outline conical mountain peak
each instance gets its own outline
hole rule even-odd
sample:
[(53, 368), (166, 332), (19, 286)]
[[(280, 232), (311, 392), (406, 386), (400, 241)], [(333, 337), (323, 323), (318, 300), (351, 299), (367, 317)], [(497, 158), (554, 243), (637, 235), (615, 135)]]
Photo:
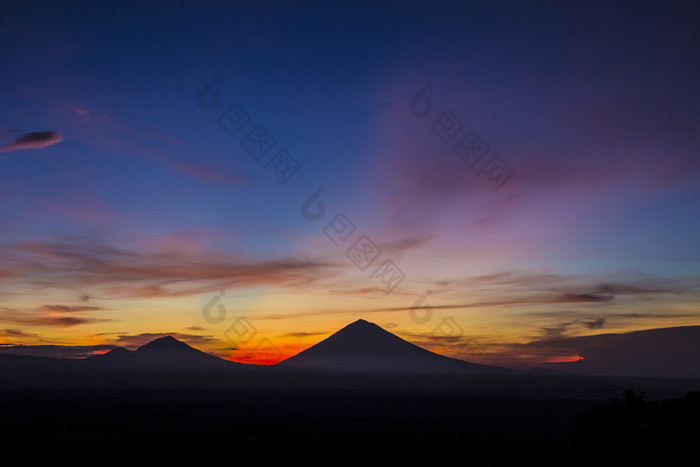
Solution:
[(354, 325), (369, 324), (373, 324), (363, 319), (359, 319), (349, 325), (347, 326)]
[(358, 319), (336, 332), (336, 334), (342, 332), (346, 330), (362, 330), (368, 332), (373, 331), (371, 330), (377, 331), (388, 332), (376, 324), (362, 319)]
[(190, 349), (192, 350), (196, 350), (185, 343), (169, 335), (163, 337), (156, 339), (138, 348), (137, 352), (138, 351), (167, 350), (166, 351), (186, 350)]
[(351, 323), (317, 344), (284, 361), (301, 368), (334, 371), (370, 371), (393, 372), (463, 372), (472, 364), (437, 354), (413, 344), (369, 321), (360, 319)]

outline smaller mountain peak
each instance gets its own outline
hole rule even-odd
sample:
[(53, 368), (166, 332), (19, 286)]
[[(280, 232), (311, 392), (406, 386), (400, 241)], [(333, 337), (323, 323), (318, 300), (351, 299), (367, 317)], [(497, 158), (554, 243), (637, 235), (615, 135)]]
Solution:
[(122, 347), (116, 347), (103, 354), (98, 354), (87, 358), (91, 359), (119, 359), (127, 357), (132, 354), (132, 352)]
[(144, 350), (170, 350), (190, 348), (187, 344), (169, 335), (156, 339), (138, 348), (139, 351)]

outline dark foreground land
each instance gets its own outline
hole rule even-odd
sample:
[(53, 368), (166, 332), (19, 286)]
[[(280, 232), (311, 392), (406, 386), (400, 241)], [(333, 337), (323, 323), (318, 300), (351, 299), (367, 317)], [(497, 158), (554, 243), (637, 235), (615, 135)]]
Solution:
[(638, 392), (621, 393), (616, 399), (487, 397), (446, 392), (419, 392), (388, 388), (366, 389), (219, 390), (187, 389), (16, 389), (0, 391), (0, 457), (3, 465), (135, 466), (226, 465), (540, 465), (647, 465), (656, 461), (666, 465), (696, 465), (694, 446), (700, 434), (700, 393), (691, 393), (681, 398), (648, 401)]
[(694, 448), (700, 433), (699, 379), (584, 376), (518, 371), (450, 359), (421, 349), (364, 320), (359, 320), (294, 358), (276, 365), (249, 365), (221, 360), (166, 336), (130, 352), (116, 349), (104, 355), (83, 360), (0, 355), (0, 466), (149, 466), (278, 465), (427, 466), (442, 465), (513, 466), (696, 465)]

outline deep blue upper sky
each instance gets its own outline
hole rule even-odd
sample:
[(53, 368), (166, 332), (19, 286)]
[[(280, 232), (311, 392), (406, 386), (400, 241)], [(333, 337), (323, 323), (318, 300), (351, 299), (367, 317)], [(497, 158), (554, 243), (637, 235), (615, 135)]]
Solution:
[[(571, 335), (593, 332), (586, 324), (604, 317), (606, 329), (622, 331), (698, 322), (697, 282), (700, 276), (699, 37), (694, 3), (519, 2), (264, 2), (118, 2), (20, 2), (4, 6), (0, 23), (2, 76), (0, 90), (0, 220), (2, 319), (9, 329), (21, 328), (30, 343), (42, 336), (55, 342), (108, 332), (134, 333), (201, 325), (199, 309), (217, 289), (246, 294), (245, 309), (274, 314), (279, 330), (315, 326), (324, 332), (364, 313), (380, 313), (378, 320), (415, 333), (432, 331), (410, 321), (404, 310), (428, 287), (435, 289), (434, 305), (447, 306), (463, 326), (494, 342), (536, 340), (546, 327)], [(407, 277), (391, 295), (377, 294), (377, 286), (323, 235), (323, 228), (338, 213), (344, 213), (392, 259)], [(454, 154), (455, 143), (472, 130), (491, 148), (485, 159), (470, 168)], [(262, 125), (278, 142), (264, 160), (256, 162), (240, 145), (254, 125)], [(45, 305), (87, 300), (110, 313), (67, 320), (46, 311)], [(282, 147), (302, 166), (283, 186), (266, 163)], [(216, 121), (235, 102), (250, 115), (250, 123), (233, 138)], [(492, 156), (507, 164), (514, 175), (496, 191), (479, 169)], [(465, 124), (460, 134), (444, 144), (430, 127), (448, 110)], [(326, 217), (313, 222), (301, 215), (301, 204), (322, 185)], [(423, 120), (410, 113), (410, 100), (429, 83), (433, 113)], [(196, 94), (215, 78), (220, 105), (209, 113), (196, 106)], [(177, 324), (152, 314), (144, 323), (134, 309), (177, 309)], [(621, 284), (615, 300), (585, 300), (610, 283)], [(532, 295), (556, 294), (540, 312), (532, 316)], [(474, 304), (507, 302), (510, 308), (498, 314)], [(312, 311), (321, 324), (297, 317), (301, 310)], [(214, 348), (222, 329), (206, 328)], [(51, 130), (53, 136), (32, 136), (29, 144), (22, 134)], [(557, 299), (567, 294), (582, 296), (581, 303)], [(508, 281), (477, 279), (502, 274)]]

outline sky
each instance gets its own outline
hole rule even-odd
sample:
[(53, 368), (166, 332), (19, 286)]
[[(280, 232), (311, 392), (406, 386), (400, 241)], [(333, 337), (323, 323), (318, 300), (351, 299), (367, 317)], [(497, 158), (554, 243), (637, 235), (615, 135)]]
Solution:
[(120, 345), (132, 349), (167, 333), (206, 351), (235, 361), (273, 363), (301, 351), (361, 317), (417, 344), (446, 355), (520, 367), (585, 359), (572, 343), (589, 336), (700, 324), (700, 38), (691, 1), (611, 5), (607, 2), (206, 2), (18, 3), (5, 5), (0, 20), (0, 64), (0, 346), (35, 354), (85, 357)]

